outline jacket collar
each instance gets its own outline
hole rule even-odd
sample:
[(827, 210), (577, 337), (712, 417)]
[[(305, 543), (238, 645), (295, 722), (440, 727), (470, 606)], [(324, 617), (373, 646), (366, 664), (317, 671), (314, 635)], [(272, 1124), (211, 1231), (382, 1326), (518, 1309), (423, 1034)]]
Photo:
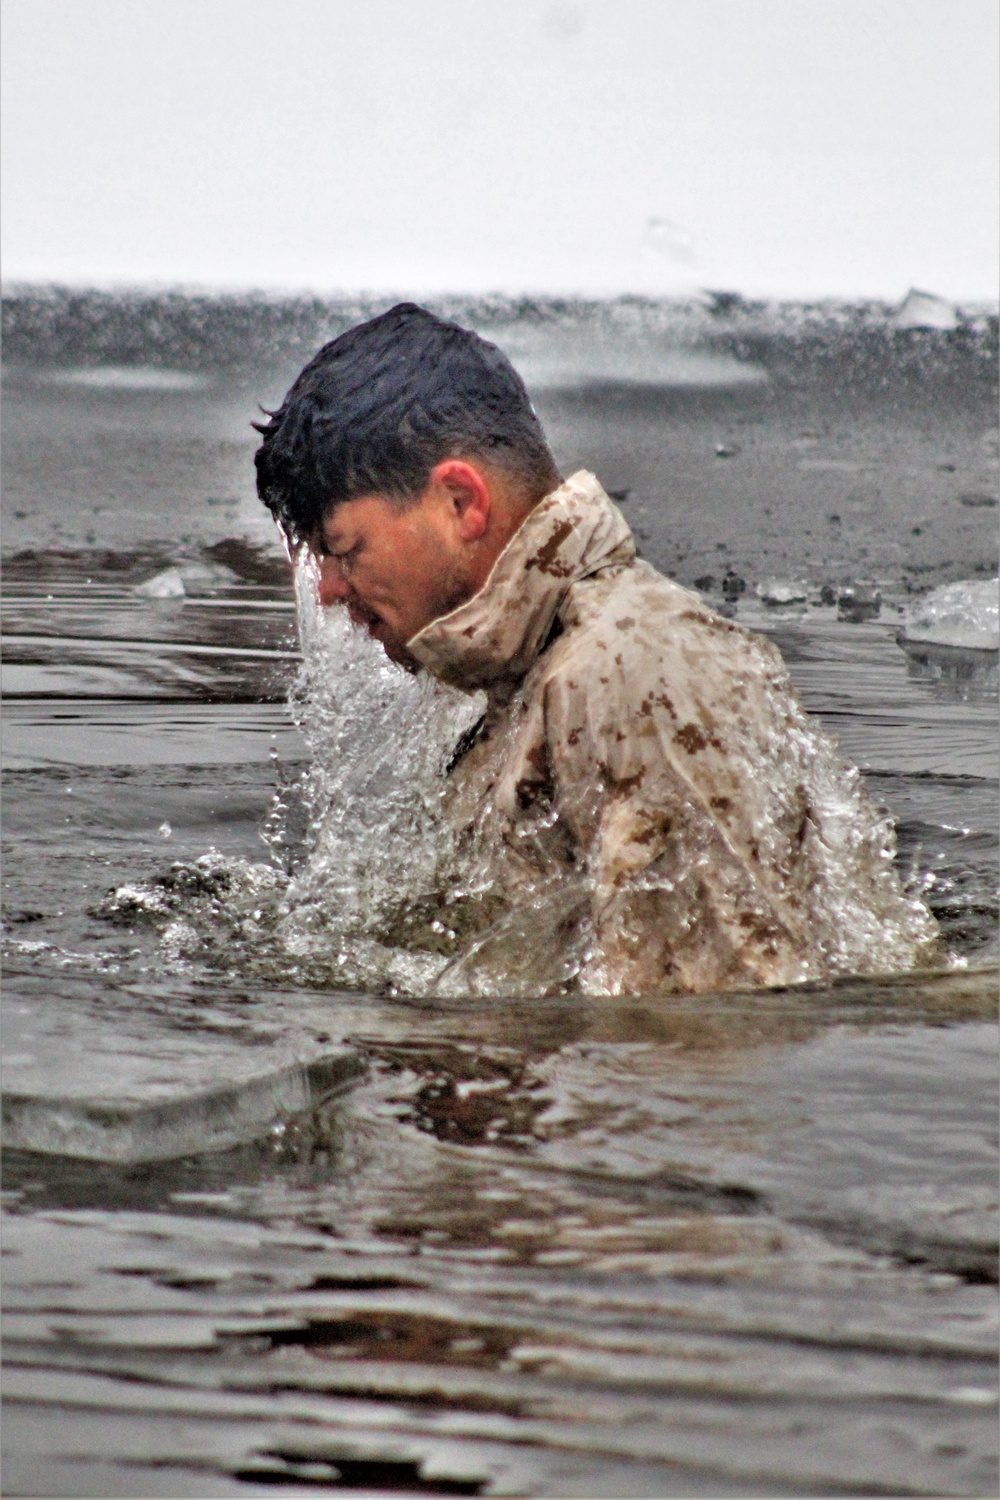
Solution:
[(500, 554), (481, 590), (465, 603), (426, 626), (407, 643), (408, 652), (433, 676), (467, 691), (486, 688), (495, 691), (515, 685), (526, 675), (548, 636), (571, 585), (604, 570), (629, 564), (635, 556), (635, 544), (626, 521), (593, 475), (582, 469), (536, 506)]

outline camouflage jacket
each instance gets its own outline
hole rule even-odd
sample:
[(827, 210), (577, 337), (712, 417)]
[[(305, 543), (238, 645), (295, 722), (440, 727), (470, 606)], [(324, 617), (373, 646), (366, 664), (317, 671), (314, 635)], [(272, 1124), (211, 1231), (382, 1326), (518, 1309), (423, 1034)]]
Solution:
[[(552, 943), (565, 950), (547, 987), (608, 994), (719, 990), (905, 969), (932, 957), (937, 931), (923, 904), (904, 895), (892, 866), (894, 830), (797, 701), (782, 659), (773, 644), (712, 611), (701, 599), (637, 559), (629, 525), (592, 475), (581, 470), (535, 507), (509, 543), (479, 593), (409, 641), (410, 653), (435, 677), (467, 691), (484, 690), (489, 702), (480, 733), (452, 770), (449, 814), (463, 833), (468, 858), (477, 850), (480, 890), (500, 891), (518, 917), (526, 988)], [(498, 972), (490, 982), (472, 956), (461, 964), (462, 988), (504, 989)], [(510, 963), (511, 917), (507, 918), (506, 988), (519, 988)], [(549, 928), (526, 919), (544, 908), (552, 915)]]

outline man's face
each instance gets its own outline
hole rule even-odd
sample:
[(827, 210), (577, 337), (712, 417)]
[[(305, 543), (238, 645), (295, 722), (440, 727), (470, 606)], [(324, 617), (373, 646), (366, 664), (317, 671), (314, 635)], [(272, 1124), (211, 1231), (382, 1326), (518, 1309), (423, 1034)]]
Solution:
[(362, 624), (396, 662), (410, 663), (405, 644), (428, 623), (457, 606), (475, 591), (461, 529), (461, 520), (445, 486), (430, 485), (417, 501), (406, 508), (375, 494), (339, 504), (326, 519), (315, 549), (320, 567), (320, 601), (325, 605), (344, 603), (354, 623)]

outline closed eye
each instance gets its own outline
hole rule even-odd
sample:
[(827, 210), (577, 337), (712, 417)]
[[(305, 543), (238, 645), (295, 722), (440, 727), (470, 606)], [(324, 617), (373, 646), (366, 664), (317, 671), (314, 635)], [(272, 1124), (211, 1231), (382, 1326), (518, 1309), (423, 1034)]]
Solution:
[(327, 550), (326, 555), (339, 564), (342, 572), (348, 572), (356, 561), (362, 547), (360, 539), (350, 547), (339, 551)]

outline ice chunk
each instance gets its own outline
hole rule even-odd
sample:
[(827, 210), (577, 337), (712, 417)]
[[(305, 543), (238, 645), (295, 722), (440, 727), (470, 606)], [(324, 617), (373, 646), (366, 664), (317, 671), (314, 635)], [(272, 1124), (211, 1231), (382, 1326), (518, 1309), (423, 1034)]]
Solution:
[(196, 563), (182, 564), (178, 570), (187, 594), (193, 596), (208, 594), (240, 582), (238, 575), (230, 567), (217, 563)]
[(902, 633), (905, 640), (946, 646), (996, 651), (1000, 645), (1000, 579), (980, 580), (966, 580), (939, 587), (907, 610)]
[(902, 329), (930, 329), (942, 331), (954, 330), (958, 325), (958, 313), (953, 304), (933, 294), (912, 288), (892, 318), (893, 326)]
[(239, 582), (237, 575), (225, 565), (213, 563), (190, 563), (168, 567), (136, 587), (135, 593), (149, 599), (168, 599), (204, 595)]
[(841, 590), (837, 599), (839, 617), (853, 622), (860, 622), (877, 617), (881, 611), (882, 599), (881, 592), (874, 583), (854, 582)]
[(243, 1016), (236, 1024), (224, 1009), (204, 1008), (199, 1029), (163, 1013), (146, 1013), (127, 996), (105, 988), (97, 1011), (71, 993), (54, 1006), (35, 993), (19, 993), (17, 1005), (4, 1005), (2, 1019), (3, 1138), (5, 1147), (117, 1163), (166, 1160), (220, 1150), (261, 1138), (290, 1117), (309, 1111), (364, 1070), (361, 1054), (343, 1044), (318, 1041), (310, 1024), (299, 1030), (274, 1024), (273, 1005), (266, 1023)]
[(183, 578), (177, 567), (169, 567), (137, 586), (135, 592), (142, 597), (150, 599), (163, 599), (182, 598), (186, 596), (186, 590)]
[(306, 1112), (358, 1074), (362, 1066), (356, 1054), (343, 1047), (311, 1062), (294, 1064), (235, 1083), (146, 1103), (132, 1099), (114, 1100), (34, 1095), (4, 1089), (3, 1130), (5, 1147), (123, 1164), (167, 1160), (227, 1149), (262, 1137), (289, 1117)]
[(809, 587), (805, 581), (773, 578), (769, 578), (757, 585), (757, 593), (764, 603), (775, 606), (781, 606), (806, 601)]

